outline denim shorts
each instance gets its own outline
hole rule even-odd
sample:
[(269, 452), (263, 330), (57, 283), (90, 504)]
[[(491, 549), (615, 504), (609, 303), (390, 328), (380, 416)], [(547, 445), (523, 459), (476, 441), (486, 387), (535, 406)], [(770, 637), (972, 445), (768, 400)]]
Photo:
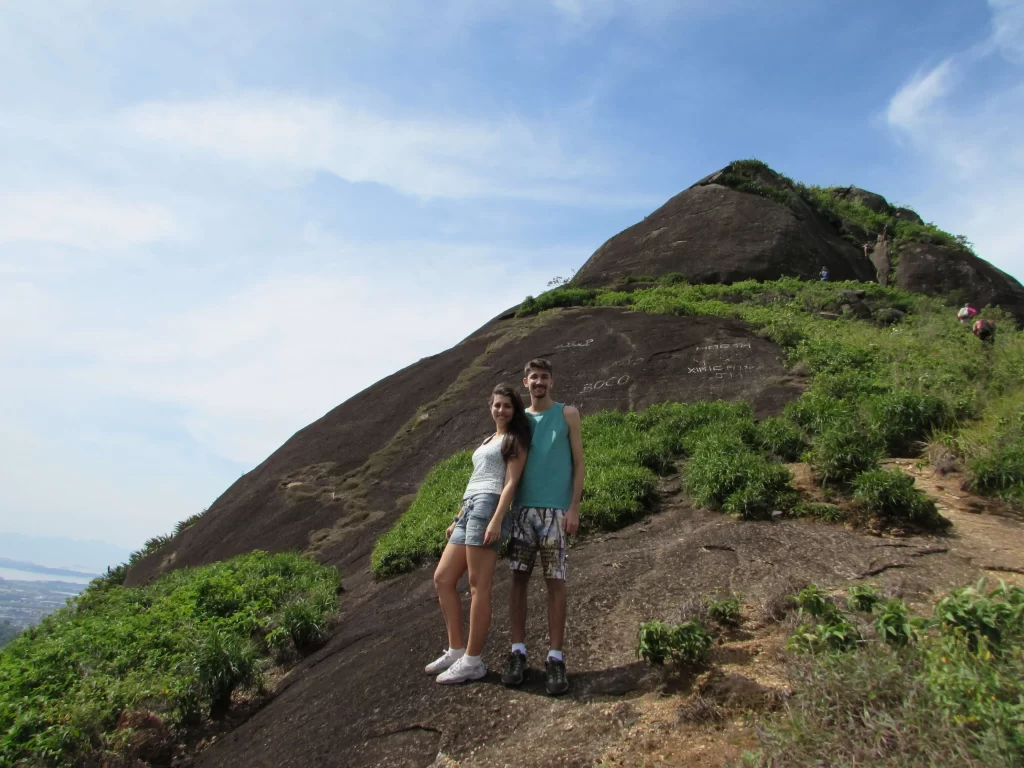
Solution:
[[(454, 544), (484, 547), (484, 534), (496, 510), (499, 499), (499, 494), (477, 494), (464, 500), (454, 529), (449, 541)], [(511, 514), (507, 512), (503, 519), (500, 540), (491, 546), (495, 549), (500, 549), (501, 545), (511, 532)]]

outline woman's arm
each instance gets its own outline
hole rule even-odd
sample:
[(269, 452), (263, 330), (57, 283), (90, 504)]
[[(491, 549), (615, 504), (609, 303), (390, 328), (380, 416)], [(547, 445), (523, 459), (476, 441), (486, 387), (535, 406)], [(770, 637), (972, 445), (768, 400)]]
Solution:
[(496, 510), (485, 532), (484, 545), (491, 545), (500, 541), (503, 520), (514, 499), (516, 490), (525, 465), (528, 452), (520, 446), (516, 456), (507, 462), (505, 483), (499, 498)]

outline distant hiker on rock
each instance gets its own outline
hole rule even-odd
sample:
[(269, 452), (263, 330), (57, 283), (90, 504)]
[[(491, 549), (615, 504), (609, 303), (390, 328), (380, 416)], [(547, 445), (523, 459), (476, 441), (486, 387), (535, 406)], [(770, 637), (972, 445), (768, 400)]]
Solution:
[(958, 311), (957, 316), (961, 324), (966, 324), (972, 321), (974, 317), (978, 314), (977, 310), (970, 305), (970, 303), (965, 303), (965, 305)]
[(973, 334), (981, 341), (988, 344), (994, 344), (995, 330), (995, 325), (992, 320), (978, 318), (974, 323), (972, 329)]
[[(425, 667), (427, 674), (439, 674), (436, 682), (449, 684), (481, 679), (488, 672), (480, 656), (491, 622), (493, 576), (501, 543), (511, 531), (511, 518), (507, 513), (512, 503), (526, 462), (530, 444), (530, 423), (516, 389), (500, 384), (491, 392), (490, 411), (496, 430), (472, 453), (473, 471), (463, 496), (461, 510), (446, 531), (448, 541), (433, 577), (448, 635), (448, 648), (443, 655)], [(468, 645), (463, 642), (462, 610), (457, 588), (458, 581), (467, 570), (471, 595)]]
[(546, 690), (549, 695), (561, 694), (568, 690), (563, 648), (566, 613), (566, 559), (567, 537), (578, 530), (585, 471), (581, 432), (581, 418), (577, 408), (555, 402), (551, 395), (554, 384), (550, 361), (535, 358), (526, 365), (524, 383), (530, 392), (531, 404), (526, 412), (532, 426), (531, 449), (512, 514), (513, 522), (510, 565), (513, 576), (509, 602), (512, 646), (501, 680), (508, 686), (522, 684), (527, 665), (526, 630), (528, 584), (538, 553), (547, 583), (549, 648), (546, 659)]
[(819, 281), (828, 281), (829, 277), (829, 273), (826, 266), (822, 266), (821, 270), (819, 274)]

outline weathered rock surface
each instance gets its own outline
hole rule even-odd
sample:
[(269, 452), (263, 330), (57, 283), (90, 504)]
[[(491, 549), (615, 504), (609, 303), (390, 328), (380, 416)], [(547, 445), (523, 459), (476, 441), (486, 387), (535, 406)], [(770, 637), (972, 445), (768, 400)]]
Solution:
[(978, 308), (991, 304), (998, 305), (1015, 316), (1020, 323), (1024, 318), (1024, 287), (1014, 278), (986, 261), (963, 250), (925, 243), (907, 243), (900, 247), (894, 285), (915, 292), (936, 295), (952, 295), (959, 301), (969, 301)]
[(832, 280), (873, 280), (874, 269), (860, 248), (841, 238), (834, 227), (820, 219), (808, 205), (795, 199), (794, 209), (758, 195), (742, 192), (713, 182), (714, 176), (674, 197), (642, 221), (611, 238), (595, 252), (577, 274), (573, 282), (581, 286), (601, 286), (630, 275), (659, 276), (677, 272), (693, 283), (728, 283), (748, 279), (768, 280), (788, 276), (815, 279), (822, 266), (827, 266)]
[(475, 444), (491, 428), (485, 400), (497, 382), (521, 382), (523, 364), (532, 357), (547, 356), (555, 365), (556, 397), (579, 406), (584, 414), (605, 409), (637, 410), (657, 402), (715, 399), (750, 402), (759, 415), (774, 414), (803, 390), (782, 368), (776, 344), (752, 335), (743, 323), (715, 318), (652, 315), (608, 308), (565, 310), (541, 317), (502, 320), (489, 324), (453, 349), (418, 363), (374, 385), (298, 433), (263, 463), (234, 484), (196, 524), (130, 572), (129, 584), (144, 582), (164, 569), (215, 561), (255, 549), (277, 551), (296, 548), (316, 552), (323, 561), (343, 566), (348, 587), (355, 567), (365, 572), (374, 541), (399, 515), (398, 499), (414, 492), (427, 472), (443, 458)]

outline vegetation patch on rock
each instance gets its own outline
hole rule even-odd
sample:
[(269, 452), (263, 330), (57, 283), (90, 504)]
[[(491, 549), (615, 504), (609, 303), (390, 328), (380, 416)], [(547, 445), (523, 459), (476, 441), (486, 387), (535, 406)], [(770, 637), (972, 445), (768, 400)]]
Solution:
[(897, 596), (883, 601), (876, 590), (852, 588), (846, 598), (852, 613), (840, 611), (837, 598), (812, 585), (797, 597), (807, 621), (792, 636), (789, 647), (798, 653), (789, 660), (796, 694), (788, 699), (782, 711), (757, 728), (762, 749), (744, 756), (744, 766), (860, 765), (897, 766), (914, 765), (1012, 766), (1024, 763), (1024, 700), (1020, 695), (1020, 680), (1024, 678), (1024, 590), (1002, 584), (990, 590), (982, 584), (954, 592), (938, 601), (931, 616), (917, 615)]
[(236, 689), (259, 689), (264, 674), (278, 661), (321, 644), (337, 607), (338, 571), (292, 553), (272, 555), (259, 551), (200, 568), (176, 570), (141, 588), (127, 588), (100, 578), (62, 609), (18, 637), (0, 652), (0, 765), (70, 765), (97, 759), (102, 753), (121, 753), (130, 763), (134, 742), (123, 721), (132, 712), (169, 733), (224, 714)]

